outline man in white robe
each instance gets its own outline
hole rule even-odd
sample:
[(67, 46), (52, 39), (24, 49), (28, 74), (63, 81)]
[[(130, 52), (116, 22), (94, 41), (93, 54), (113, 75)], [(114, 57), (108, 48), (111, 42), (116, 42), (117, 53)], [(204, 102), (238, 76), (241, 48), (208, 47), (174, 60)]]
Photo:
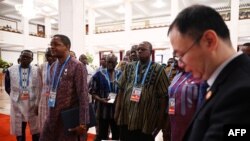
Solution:
[(11, 105), (10, 114), (10, 127), (11, 125), (10, 132), (11, 134), (16, 136), (17, 141), (26, 141), (25, 135), (25, 131), (27, 123), (29, 124), (31, 135), (32, 133), (32, 141), (38, 141), (39, 139), (38, 121), (37, 110), (36, 112), (38, 101), (38, 97), (40, 90), (41, 85), (40, 84), (40, 78), (38, 74), (38, 67), (29, 65), (33, 59), (33, 53), (29, 50), (22, 50), (20, 58), (20, 65), (15, 65), (9, 68), (8, 69), (5, 80), (6, 84), (6, 91), (10, 96)]

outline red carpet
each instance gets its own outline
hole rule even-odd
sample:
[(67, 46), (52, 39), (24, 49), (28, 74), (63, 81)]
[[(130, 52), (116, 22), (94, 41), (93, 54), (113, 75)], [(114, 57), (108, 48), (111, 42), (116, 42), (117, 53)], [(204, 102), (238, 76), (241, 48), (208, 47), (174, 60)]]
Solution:
[[(16, 141), (16, 140), (15, 136), (11, 135), (10, 134), (10, 117), (8, 115), (0, 114), (0, 141)], [(31, 138), (30, 132), (29, 130), (29, 126), (27, 126), (26, 133), (26, 141), (32, 141)], [(95, 136), (92, 134), (88, 134), (88, 140), (86, 141), (93, 141), (93, 140)]]
[[(10, 134), (10, 117), (8, 115), (0, 114), (0, 140), (3, 141), (16, 141), (16, 140), (15, 136), (11, 135)], [(31, 136), (27, 136), (29, 137), (25, 136), (27, 137), (27, 141), (31, 141)], [(25, 131), (28, 133), (29, 133), (29, 131)]]

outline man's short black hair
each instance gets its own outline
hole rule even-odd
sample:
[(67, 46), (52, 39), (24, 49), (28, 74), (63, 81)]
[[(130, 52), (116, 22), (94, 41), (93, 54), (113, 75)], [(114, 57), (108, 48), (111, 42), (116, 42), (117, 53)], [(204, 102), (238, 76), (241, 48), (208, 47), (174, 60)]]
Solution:
[(243, 46), (250, 47), (250, 42), (246, 42), (248, 43), (244, 43)]
[(51, 55), (51, 47), (48, 47), (45, 52), (45, 56)]
[[(153, 48), (151, 43), (147, 41), (143, 41), (141, 44), (143, 44), (149, 48), (150, 52), (152, 53), (152, 49)], [(139, 45), (141, 45), (139, 44)]]
[(138, 45), (133, 45), (130, 50), (131, 52), (131, 50), (135, 50), (136, 51), (138, 47)]
[(59, 34), (57, 34), (52, 37), (59, 37), (65, 46), (69, 46), (69, 50), (71, 46), (71, 44), (70, 39), (65, 35)]
[(30, 50), (24, 50), (20, 52), (22, 53), (21, 54), (19, 58), (23, 55), (24, 52), (29, 53), (32, 55), (33, 58), (33, 52)]
[(230, 35), (229, 30), (219, 13), (212, 8), (207, 6), (201, 5), (194, 5), (187, 8), (186, 8), (179, 13), (176, 18), (172, 23), (169, 28), (168, 33), (168, 35), (175, 26), (178, 29), (181, 34), (190, 36), (194, 39), (197, 39), (202, 36), (202, 35), (205, 31), (210, 29), (216, 32), (217, 35), (224, 40), (229, 40), (230, 42)]

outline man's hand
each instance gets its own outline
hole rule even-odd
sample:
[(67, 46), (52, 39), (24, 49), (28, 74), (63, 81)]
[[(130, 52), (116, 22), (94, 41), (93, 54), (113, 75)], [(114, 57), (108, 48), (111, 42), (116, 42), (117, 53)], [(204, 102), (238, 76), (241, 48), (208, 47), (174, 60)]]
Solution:
[(68, 129), (69, 132), (74, 132), (78, 135), (82, 135), (87, 134), (87, 129), (86, 125), (80, 124), (82, 125), (76, 126), (78, 127)]
[(109, 99), (110, 101), (110, 98), (102, 98), (101, 97), (100, 102), (107, 104), (108, 102)]

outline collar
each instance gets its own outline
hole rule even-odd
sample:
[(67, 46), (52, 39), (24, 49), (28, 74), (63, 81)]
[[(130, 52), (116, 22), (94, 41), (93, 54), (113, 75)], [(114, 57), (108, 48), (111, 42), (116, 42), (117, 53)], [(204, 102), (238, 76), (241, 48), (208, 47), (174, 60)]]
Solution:
[(208, 85), (211, 86), (212, 86), (214, 82), (220, 73), (223, 69), (224, 68), (225, 68), (227, 64), (233, 60), (233, 59), (242, 54), (242, 52), (237, 52), (237, 53), (233, 55), (230, 57), (219, 66), (212, 74), (207, 81)]

